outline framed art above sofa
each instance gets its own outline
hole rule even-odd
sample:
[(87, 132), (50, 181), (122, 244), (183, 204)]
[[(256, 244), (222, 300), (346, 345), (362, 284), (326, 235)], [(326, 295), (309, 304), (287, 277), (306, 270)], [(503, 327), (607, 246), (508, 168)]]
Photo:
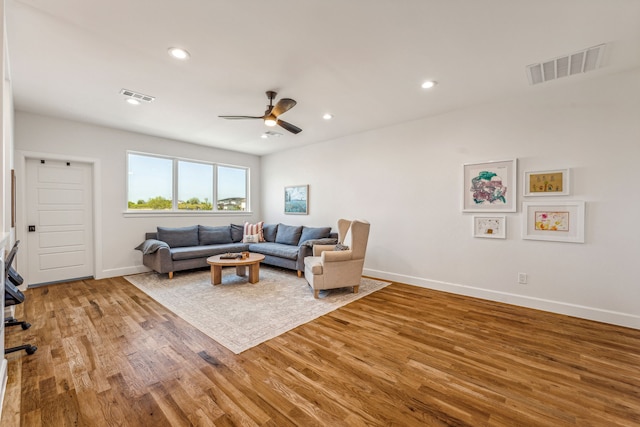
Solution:
[(297, 186), (286, 186), (284, 190), (284, 214), (291, 214), (308, 215), (308, 203), (309, 185), (299, 185)]

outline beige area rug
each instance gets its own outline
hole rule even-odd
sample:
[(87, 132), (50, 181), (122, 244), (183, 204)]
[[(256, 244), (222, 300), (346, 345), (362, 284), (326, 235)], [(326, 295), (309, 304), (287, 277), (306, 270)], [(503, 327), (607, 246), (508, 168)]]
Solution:
[(211, 286), (209, 269), (186, 272), (177, 272), (172, 280), (165, 274), (145, 273), (124, 277), (130, 282), (158, 302), (218, 342), (237, 354), (387, 286), (390, 282), (363, 278), (358, 293), (354, 294), (351, 288), (337, 289), (320, 292), (320, 299), (314, 299), (312, 290), (304, 278), (297, 278), (297, 272), (261, 266), (259, 283), (249, 284), (246, 277), (235, 276), (235, 267), (224, 268), (222, 285)]

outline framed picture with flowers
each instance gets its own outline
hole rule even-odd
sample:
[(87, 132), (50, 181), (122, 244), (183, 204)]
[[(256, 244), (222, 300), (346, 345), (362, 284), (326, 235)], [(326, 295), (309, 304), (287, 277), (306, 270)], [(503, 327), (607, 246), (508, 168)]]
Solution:
[(462, 212), (516, 212), (517, 180), (517, 159), (499, 161), (492, 161), (477, 163), (463, 164)]
[(548, 202), (523, 202), (523, 212), (524, 216), (523, 233), (523, 239), (534, 240), (541, 240), (561, 242), (584, 243), (585, 213), (585, 201), (567, 201), (558, 203)]

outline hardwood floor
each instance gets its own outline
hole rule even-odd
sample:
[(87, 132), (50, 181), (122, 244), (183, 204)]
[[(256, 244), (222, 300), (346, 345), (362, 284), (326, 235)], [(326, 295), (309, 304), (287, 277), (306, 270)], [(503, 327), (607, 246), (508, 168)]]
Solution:
[(30, 342), (40, 347), (34, 355), (15, 353), (8, 355), (9, 378), (2, 416), (1, 426), (231, 426), (235, 425), (296, 426), (623, 426), (640, 425), (640, 331), (398, 284), (388, 287), (236, 356), (173, 314), (121, 278), (73, 282), (28, 290), (26, 303), (18, 306), (17, 317), (24, 317), (34, 325), (27, 332), (15, 327), (7, 329), (7, 346)]

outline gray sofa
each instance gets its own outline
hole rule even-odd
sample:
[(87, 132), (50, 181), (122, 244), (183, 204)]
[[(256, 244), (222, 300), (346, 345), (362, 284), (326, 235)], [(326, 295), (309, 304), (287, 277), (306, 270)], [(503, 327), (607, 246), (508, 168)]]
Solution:
[(249, 251), (262, 254), (266, 257), (262, 263), (294, 270), (301, 276), (304, 269), (304, 257), (312, 255), (313, 244), (337, 244), (337, 233), (331, 233), (331, 227), (311, 227), (280, 224), (264, 224), (263, 229), (264, 242), (256, 243), (243, 243), (244, 225), (232, 224), (228, 226), (219, 226), (215, 227), (199, 225), (177, 228), (157, 227), (157, 232), (145, 233), (145, 241), (135, 248), (143, 252), (143, 265), (159, 273), (167, 273), (171, 279), (175, 271), (207, 267), (206, 259), (211, 256), (229, 252)]

